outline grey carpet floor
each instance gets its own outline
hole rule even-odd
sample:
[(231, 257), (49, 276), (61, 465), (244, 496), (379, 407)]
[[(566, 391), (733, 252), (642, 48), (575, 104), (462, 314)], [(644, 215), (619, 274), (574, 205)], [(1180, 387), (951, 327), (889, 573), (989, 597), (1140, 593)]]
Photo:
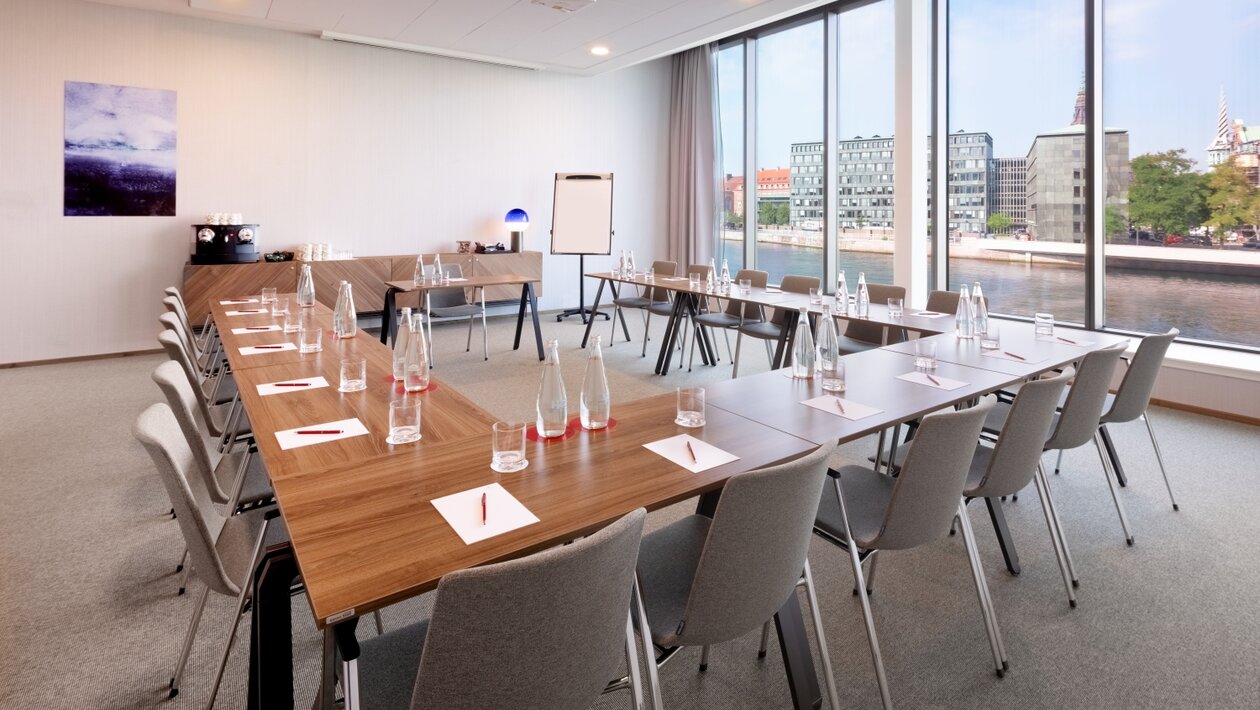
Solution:
[[(1121, 427), (1114, 433), (1132, 484), (1122, 491), (1136, 534), (1136, 547), (1127, 548), (1093, 450), (1068, 452), (1063, 475), (1051, 478), (1082, 583), (1079, 609), (1069, 610), (1034, 491), (1004, 506), (1025, 568), (1018, 578), (1006, 573), (983, 507), (973, 506), (972, 516), (1012, 665), (1007, 678), (995, 678), (962, 544), (957, 537), (882, 559), (873, 607), (895, 703), (904, 708), (1260, 708), (1260, 514), (1260, 438), (1253, 427), (1167, 410), (1152, 412), (1183, 510), (1172, 512), (1141, 424)], [(176, 596), (174, 567), (183, 545), (151, 463), (129, 432), (134, 416), (161, 396), (148, 377), (159, 356), (144, 356), (0, 371), (0, 708), (190, 708), (204, 706), (231, 611), (231, 599), (211, 598), (179, 698), (166, 700), (166, 688), (195, 595)], [(661, 672), (669, 708), (784, 708), (791, 704), (776, 646), (765, 660), (756, 659), (757, 631), (713, 649), (709, 672), (697, 673), (698, 649), (684, 651)], [(532, 348), (510, 351), (510, 319), (493, 319), (490, 363), (463, 351), (464, 330), (456, 324), (435, 328), (438, 375), (502, 418), (531, 418), (538, 371)], [(878, 695), (847, 558), (817, 539), (810, 553), (843, 707), (879, 707)], [(722, 367), (652, 376), (653, 357), (639, 358), (639, 342), (605, 348), (614, 403), (730, 376), (724, 345)], [(309, 707), (316, 678), (317, 635), (303, 597), (293, 600), (299, 707)], [(566, 384), (575, 399), (583, 372), (580, 323), (545, 318), (546, 336), (559, 338)], [(243, 708), (247, 649), (238, 637), (216, 707)], [(428, 597), (387, 608), (384, 621), (390, 629), (428, 614)], [(868, 439), (841, 447), (834, 463), (861, 462), (874, 446)], [(658, 527), (691, 511), (690, 503), (652, 513), (648, 525)], [(764, 371), (767, 359), (755, 343), (740, 369)], [(598, 708), (630, 707), (625, 694), (603, 698)], [(631, 317), (632, 336), (641, 337), (642, 325)], [(609, 324), (601, 321), (597, 329), (607, 340)]]

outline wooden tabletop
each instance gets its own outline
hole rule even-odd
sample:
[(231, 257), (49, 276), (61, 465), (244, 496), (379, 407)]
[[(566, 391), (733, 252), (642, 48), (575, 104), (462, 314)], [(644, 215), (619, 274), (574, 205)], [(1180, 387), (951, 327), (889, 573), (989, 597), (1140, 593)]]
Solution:
[[(666, 394), (618, 406), (611, 412), (617, 424), (611, 430), (578, 433), (570, 439), (553, 442), (527, 442), (528, 469), (510, 475), (491, 471), (490, 433), (441, 442), (427, 438), (392, 455), (356, 460), (275, 480), (275, 488), (318, 625), (349, 611), (358, 616), (434, 588), (442, 576), (452, 571), (511, 558), (562, 543), (597, 530), (637, 507), (657, 508), (718, 488), (735, 474), (795, 458), (816, 448), (816, 444), (716, 408), (709, 408), (706, 427), (691, 430), (674, 424), (675, 394)], [(429, 503), (433, 499), (497, 481), (539, 518), (541, 522), (467, 546)], [(644, 448), (643, 444), (686, 432), (742, 458), (696, 475)]]
[(465, 277), (461, 280), (453, 280), (447, 284), (427, 282), (418, 283), (413, 280), (387, 281), (386, 286), (402, 292), (412, 292), (446, 288), (475, 288), (504, 285), (509, 285), (541, 282), (541, 277), (510, 273), (500, 274), (474, 275)]

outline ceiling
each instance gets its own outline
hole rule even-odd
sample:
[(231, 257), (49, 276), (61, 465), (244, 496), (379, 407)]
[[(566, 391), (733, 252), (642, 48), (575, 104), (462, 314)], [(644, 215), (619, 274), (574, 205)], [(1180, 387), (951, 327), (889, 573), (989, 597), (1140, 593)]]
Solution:
[[(664, 56), (827, 3), (823, 0), (598, 0), (588, 4), (583, 0), (89, 0), (97, 2), (314, 35), (330, 39), (375, 44), (473, 60), (587, 75), (595, 75)], [(555, 4), (586, 5), (573, 12), (562, 12), (550, 7)], [(589, 49), (597, 45), (609, 48), (608, 56), (594, 56)]]

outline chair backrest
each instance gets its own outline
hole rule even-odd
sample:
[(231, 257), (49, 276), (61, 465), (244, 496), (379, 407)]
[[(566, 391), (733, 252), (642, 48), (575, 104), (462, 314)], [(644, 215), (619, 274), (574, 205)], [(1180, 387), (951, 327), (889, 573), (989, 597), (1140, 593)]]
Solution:
[[(179, 322), (195, 347), (197, 341), (184, 304), (179, 296), (174, 296), (168, 295), (162, 299), (163, 306), (170, 312), (176, 315)], [(198, 353), (200, 348), (195, 348), (193, 352)]]
[(209, 428), (198, 421), (196, 396), (177, 363), (169, 360), (155, 367), (152, 378), (164, 395), (182, 431), (185, 440), (192, 454), (196, 472), (212, 500), (217, 503), (227, 503), (230, 495), (221, 489), (214, 475), (218, 457), (209, 448)]
[[(468, 300), (465, 288), (453, 286), (449, 288), (431, 289), (429, 296), (429, 304), (433, 309), (448, 308), (466, 305)], [(455, 263), (442, 265), (442, 273), (451, 278), (463, 278), (462, 265)], [(424, 303), (423, 296), (421, 296), (421, 303)], [(428, 273), (432, 273), (431, 265)]]
[(1045, 445), (1045, 449), (1072, 449), (1090, 442), (1099, 425), (1109, 387), (1117, 362), (1127, 346), (1123, 341), (1110, 347), (1085, 354), (1077, 368), (1077, 374), (1070, 386), (1068, 396), (1061, 409), (1057, 426)]
[(1055, 376), (1024, 383), (1011, 406), (1002, 430), (989, 458), (989, 462), (984, 476), (975, 487), (968, 490), (966, 494), (976, 497), (995, 497), (1016, 494), (1031, 481), (1044, 449), (1045, 439), (1064, 389), (1075, 373), (1071, 367)]
[(959, 505), (978, 439), (985, 417), (997, 402), (994, 396), (986, 396), (975, 407), (959, 410), (948, 410), (931, 414), (922, 419), (895, 482), (879, 533), (870, 540), (856, 539), (861, 548), (908, 549), (936, 540), (947, 533)]
[(189, 552), (196, 575), (212, 589), (221, 593), (234, 596), (240, 591), (236, 584), (228, 575), (216, 551), (215, 542), (226, 520), (216, 509), (200, 486), (189, 485), (188, 470), (193, 465), (192, 454), (184, 440), (174, 415), (167, 405), (158, 403), (148, 407), (137, 417), (132, 432), (149, 453), (167, 492)]
[[(926, 310), (941, 313), (953, 314), (957, 312), (960, 293), (955, 291), (939, 290), (930, 291), (926, 306)], [(983, 300), (987, 307), (989, 303), (989, 299), (986, 295)]]
[(1101, 419), (1105, 422), (1125, 422), (1135, 420), (1145, 412), (1149, 404), (1154, 386), (1168, 349), (1179, 333), (1179, 329), (1173, 328), (1164, 334), (1147, 336), (1140, 342), (1118, 389), (1111, 407)]
[[(786, 275), (781, 280), (780, 289), (786, 293), (808, 294), (810, 288), (820, 288), (820, 278), (811, 276), (791, 275)], [(773, 324), (782, 324), (786, 311), (780, 308), (774, 308), (771, 320)]]
[(732, 640), (759, 626), (785, 603), (803, 572), (819, 500), (826, 477), (827, 461), (835, 446), (828, 444), (794, 461), (734, 476), (725, 483), (692, 581), (679, 637), (688, 645), (702, 645)]
[(637, 509), (590, 537), (519, 559), (449, 573), (439, 582), (411, 702), (411, 708), (547, 708), (583, 710), (595, 702), (624, 659), (626, 626), (638, 552), (646, 511)]
[(198, 408), (212, 435), (219, 436), (222, 432), (222, 425), (215, 416), (201, 383), (201, 379), (196, 368), (187, 354), (185, 347), (178, 335), (168, 329), (158, 335), (158, 341), (170, 359), (179, 364), (191, 388), (197, 395)]
[[(667, 277), (673, 277), (677, 275), (677, 263), (673, 261), (661, 261), (653, 261), (652, 270), (654, 278)], [(671, 293), (669, 289), (650, 287), (645, 289), (644, 296), (652, 302), (656, 303), (669, 302)]]
[(158, 319), (161, 325), (166, 329), (176, 334), (179, 338), (185, 350), (189, 355), (190, 360), (196, 362), (198, 351), (194, 345), (190, 332), (181, 323), (179, 318), (172, 312), (168, 311), (160, 315)]
[(687, 275), (696, 274), (698, 275), (702, 283), (706, 281), (708, 276), (711, 272), (711, 267), (708, 265), (696, 264), (692, 264), (687, 266)]
[[(881, 324), (860, 320), (848, 320), (844, 335), (853, 339), (875, 344), (881, 344), (883, 340), (885, 327)], [(886, 284), (869, 283), (868, 290), (871, 304), (886, 304), (889, 298), (905, 298), (905, 287)], [(889, 344), (901, 341), (901, 328), (889, 328), (888, 337)]]
[[(762, 320), (762, 312), (757, 305), (750, 304), (744, 305), (731, 299), (727, 305), (725, 312), (730, 315), (740, 319), (742, 311), (742, 318), (744, 322), (754, 322)], [(749, 280), (753, 288), (765, 288), (768, 283), (768, 272), (751, 269), (739, 269), (733, 278), (736, 287), (741, 280)]]

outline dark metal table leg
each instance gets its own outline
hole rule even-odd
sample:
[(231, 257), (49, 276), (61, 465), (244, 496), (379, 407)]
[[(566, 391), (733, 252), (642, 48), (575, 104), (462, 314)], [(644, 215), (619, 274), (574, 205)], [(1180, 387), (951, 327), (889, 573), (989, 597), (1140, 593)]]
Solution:
[(537, 300), (531, 282), (526, 282), (523, 286), (513, 349), (519, 349), (523, 327), (525, 310), (527, 306), (531, 314), (538, 355), (540, 361), (545, 359), (545, 354), (538, 312)]
[(683, 299), (675, 298), (661, 344), (654, 374), (663, 375), (668, 373), (672, 357), (672, 350), (678, 328), (678, 324), (683, 306)]
[[(592, 313), (598, 312), (599, 306), (606, 280), (600, 279), (591, 309)], [(593, 316), (590, 318), (586, 319), (586, 325), (583, 337), (581, 343), (581, 347), (586, 348), (595, 319)]]
[(394, 287), (389, 287), (385, 293), (383, 310), (382, 315), (382, 324), (380, 340), (382, 344), (388, 344), (392, 346), (396, 340), (397, 329), (396, 316), (396, 295), (401, 290)]
[(1018, 575), (1021, 571), (1019, 560), (1009, 529), (1002, 510), (1000, 501), (985, 497), (985, 503), (997, 536), (998, 542), (1008, 570), (1012, 575)]
[(1106, 454), (1110, 460), (1118, 482), (1121, 487), (1127, 486), (1127, 479), (1124, 472), (1112, 439), (1106, 426), (1104, 425), (1100, 427), (1100, 432)]
[(787, 308), (783, 321), (783, 327), (778, 340), (773, 360), (770, 369), (778, 369), (791, 364), (790, 346), (794, 336), (796, 324), (799, 319), (799, 312)]
[(783, 661), (794, 708), (822, 708), (822, 699), (817, 677), (814, 671), (814, 666), (797, 595), (793, 593), (775, 616), (776, 627)]
[(285, 546), (266, 552), (254, 575), (251, 621), (248, 703), (249, 710), (274, 709), (289, 710), (293, 709), (293, 666), (290, 588), (299, 571), (290, 546)]

